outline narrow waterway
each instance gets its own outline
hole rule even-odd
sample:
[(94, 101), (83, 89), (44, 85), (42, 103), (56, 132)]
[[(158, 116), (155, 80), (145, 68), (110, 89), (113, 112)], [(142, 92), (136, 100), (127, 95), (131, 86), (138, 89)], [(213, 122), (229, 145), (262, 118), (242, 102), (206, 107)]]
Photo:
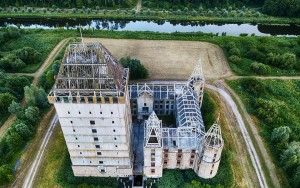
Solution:
[(269, 36), (273, 35), (282, 36), (288, 36), (290, 37), (300, 35), (300, 26), (294, 25), (270, 25), (256, 24), (246, 23), (242, 24), (222, 23), (187, 22), (156, 21), (145, 21), (123, 20), (112, 20), (90, 19), (12, 19), (7, 18), (3, 19), (0, 19), (0, 27), (13, 26), (28, 29), (35, 29), (39, 28), (46, 29), (54, 29), (58, 28), (71, 29), (75, 29), (79, 27), (86, 29), (105, 30), (128, 31), (147, 31), (164, 33), (183, 32), (199, 32), (216, 34), (220, 35), (224, 34), (232, 36), (239, 36), (240, 34), (244, 34), (260, 36)]

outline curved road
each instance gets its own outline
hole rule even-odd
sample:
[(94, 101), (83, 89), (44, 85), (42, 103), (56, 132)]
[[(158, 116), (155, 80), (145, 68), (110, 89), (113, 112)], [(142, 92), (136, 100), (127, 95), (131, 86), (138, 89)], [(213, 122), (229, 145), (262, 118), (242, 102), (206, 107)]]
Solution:
[(207, 84), (206, 87), (211, 90), (218, 93), (229, 106), (233, 113), (239, 126), (239, 128), (245, 141), (248, 152), (259, 181), (260, 187), (264, 188), (268, 187), (267, 183), (266, 182), (264, 173), (261, 167), (261, 164), (259, 158), (249, 134), (245, 126), (245, 124), (236, 104), (230, 95), (224, 89), (215, 87), (215, 86)]

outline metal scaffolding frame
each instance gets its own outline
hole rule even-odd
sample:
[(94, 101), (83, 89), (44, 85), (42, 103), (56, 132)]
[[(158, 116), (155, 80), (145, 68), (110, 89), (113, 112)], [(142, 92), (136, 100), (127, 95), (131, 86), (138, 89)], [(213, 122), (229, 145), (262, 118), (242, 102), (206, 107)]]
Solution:
[(204, 142), (204, 144), (208, 147), (217, 149), (223, 147), (224, 143), (221, 132), (221, 129), (218, 123), (214, 123), (210, 128), (205, 135)]
[(129, 70), (123, 68), (104, 46), (99, 43), (73, 43), (68, 46), (54, 86), (50, 95), (55, 96), (94, 96), (125, 96), (126, 88), (128, 81), (128, 76)]
[(162, 122), (163, 121), (159, 120), (154, 111), (153, 111), (147, 120), (145, 120), (145, 125), (144, 123), (145, 128), (144, 139), (144, 146), (153, 148), (162, 147), (162, 143), (161, 139), (162, 135)]

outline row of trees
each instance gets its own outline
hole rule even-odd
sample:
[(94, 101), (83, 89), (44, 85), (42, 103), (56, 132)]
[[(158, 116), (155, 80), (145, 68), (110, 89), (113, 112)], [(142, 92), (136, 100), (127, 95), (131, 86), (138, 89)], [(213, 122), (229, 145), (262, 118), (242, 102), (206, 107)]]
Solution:
[(4, 6), (22, 6), (27, 5), (25, 6), (45, 7), (54, 6), (58, 7), (69, 8), (77, 7), (78, 8), (82, 8), (83, 6), (92, 7), (98, 6), (105, 7), (117, 7), (115, 6), (129, 7), (136, 4), (136, 0), (101, 0), (103, 1), (95, 0), (90, 0), (86, 1), (82, 0), (8, 0), (10, 1), (4, 0), (0, 0), (0, 4)]
[[(0, 185), (3, 185), (9, 182), (13, 179), (13, 168), (9, 165), (13, 162), (12, 160), (14, 155), (22, 150), (26, 143), (30, 140), (36, 129), (36, 125), (39, 119), (39, 115), (40, 111), (48, 106), (47, 99), (47, 95), (45, 91), (41, 88), (32, 85), (30, 86), (25, 86), (24, 89), (26, 105), (24, 106), (14, 100), (11, 103), (8, 107), (8, 111), (12, 114), (16, 115), (17, 119), (14, 124), (10, 127), (0, 141)], [(8, 104), (9, 100), (5, 102)]]

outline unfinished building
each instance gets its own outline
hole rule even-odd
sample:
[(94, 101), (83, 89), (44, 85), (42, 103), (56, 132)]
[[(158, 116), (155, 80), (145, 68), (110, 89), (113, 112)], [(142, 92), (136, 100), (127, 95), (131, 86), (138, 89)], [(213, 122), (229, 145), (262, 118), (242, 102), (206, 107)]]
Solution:
[[(55, 105), (72, 163), (72, 168), (75, 176), (124, 177), (135, 175), (143, 175), (147, 177), (157, 178), (161, 177), (164, 168), (193, 169), (201, 178), (213, 178), (217, 172), (224, 143), (221, 134), (220, 127), (216, 122), (206, 133), (200, 110), (203, 98), (204, 82), (201, 65), (197, 66), (187, 82), (155, 81), (128, 85), (129, 70), (122, 67), (104, 46), (99, 43), (75, 43), (68, 46), (54, 86), (48, 97), (49, 102)], [(175, 117), (176, 121), (174, 125), (166, 127), (157, 115), (171, 115)], [(140, 121), (132, 122), (132, 116)]]

